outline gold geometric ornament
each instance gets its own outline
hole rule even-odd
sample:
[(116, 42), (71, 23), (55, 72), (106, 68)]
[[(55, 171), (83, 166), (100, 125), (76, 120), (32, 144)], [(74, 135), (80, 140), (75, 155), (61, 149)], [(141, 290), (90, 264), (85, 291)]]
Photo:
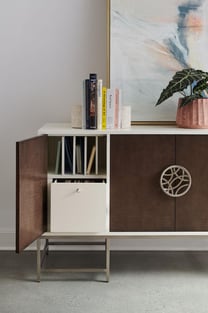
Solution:
[(167, 167), (162, 173), (160, 179), (160, 184), (161, 188), (165, 194), (171, 197), (180, 197), (186, 194), (189, 190), (191, 188), (192, 180), (191, 176), (188, 170), (182, 166), (178, 165), (174, 165)]

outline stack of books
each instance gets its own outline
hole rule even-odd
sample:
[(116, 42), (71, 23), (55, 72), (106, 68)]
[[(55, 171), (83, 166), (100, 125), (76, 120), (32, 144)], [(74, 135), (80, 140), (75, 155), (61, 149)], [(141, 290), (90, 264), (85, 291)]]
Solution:
[(98, 129), (102, 130), (116, 128), (121, 128), (121, 112), (122, 100), (121, 89), (116, 88), (114, 89), (109, 89), (103, 86), (103, 79), (97, 79), (97, 74), (92, 73), (89, 74), (89, 78), (84, 80), (83, 95), (83, 128), (90, 129)]

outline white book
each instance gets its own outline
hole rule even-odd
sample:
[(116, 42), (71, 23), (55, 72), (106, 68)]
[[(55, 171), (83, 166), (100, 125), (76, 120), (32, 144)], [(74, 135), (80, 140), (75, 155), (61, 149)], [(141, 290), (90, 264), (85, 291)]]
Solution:
[(83, 80), (83, 92), (82, 107), (82, 128), (85, 129), (86, 129), (86, 82), (87, 81)]
[(102, 129), (102, 89), (103, 83), (102, 79), (99, 79), (97, 83), (97, 127), (98, 129)]
[(106, 106), (106, 127), (107, 129), (111, 129), (114, 128), (114, 123), (115, 105), (115, 94), (114, 89), (107, 89)]
[(121, 118), (122, 104), (122, 100), (121, 89), (116, 88), (115, 91), (115, 102), (114, 100), (115, 106), (115, 110), (114, 123), (114, 127), (117, 128), (121, 128)]

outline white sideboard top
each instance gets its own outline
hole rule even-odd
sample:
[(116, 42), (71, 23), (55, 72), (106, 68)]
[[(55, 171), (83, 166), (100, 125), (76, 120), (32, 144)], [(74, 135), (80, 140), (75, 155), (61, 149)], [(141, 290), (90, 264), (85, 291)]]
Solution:
[(80, 135), (81, 136), (90, 135), (95, 136), (93, 135), (115, 134), (119, 135), (120, 134), (140, 134), (149, 135), (153, 134), (182, 135), (208, 135), (208, 129), (190, 129), (180, 128), (176, 126), (172, 125), (142, 125), (132, 126), (128, 129), (119, 129), (99, 130), (95, 130), (83, 129), (71, 128), (71, 123), (47, 123), (37, 131), (39, 135), (46, 134), (50, 136)]

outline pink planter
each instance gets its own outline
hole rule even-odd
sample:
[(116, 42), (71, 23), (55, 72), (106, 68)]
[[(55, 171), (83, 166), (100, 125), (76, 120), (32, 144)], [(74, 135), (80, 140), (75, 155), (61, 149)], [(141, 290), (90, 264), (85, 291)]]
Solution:
[(181, 99), (179, 99), (178, 107), (177, 112), (176, 119), (176, 123), (179, 127), (186, 128), (200, 128), (198, 129), (204, 128), (208, 128), (208, 99), (198, 99), (194, 100), (190, 103), (182, 107), (180, 107)]

